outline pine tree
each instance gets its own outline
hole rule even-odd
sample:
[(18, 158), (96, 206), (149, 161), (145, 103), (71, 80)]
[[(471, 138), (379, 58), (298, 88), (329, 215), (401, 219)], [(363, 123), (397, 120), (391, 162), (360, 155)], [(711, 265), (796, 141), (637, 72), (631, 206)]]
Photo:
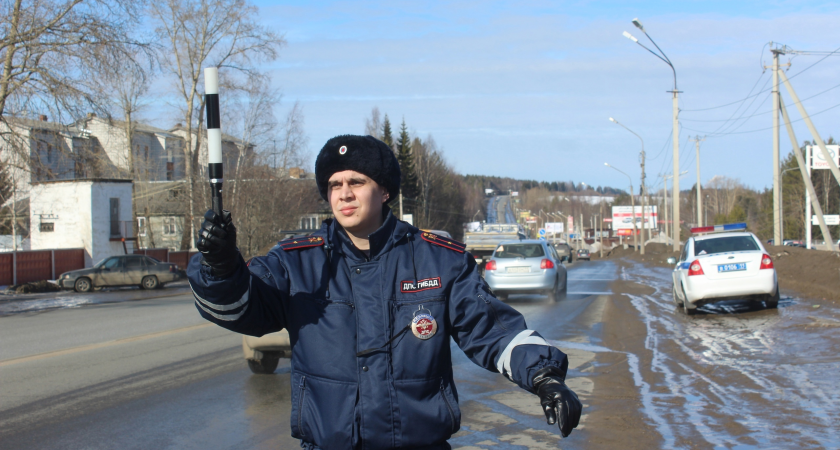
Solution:
[[(414, 167), (413, 155), (411, 149), (411, 141), (404, 119), (403, 119), (397, 144), (397, 158), (400, 166), (401, 174), (401, 189), (404, 200), (404, 211), (410, 212), (414, 210), (412, 207), (417, 196), (417, 176)], [(410, 200), (405, 201), (406, 198)]]
[(381, 140), (385, 143), (391, 148), (394, 149), (394, 145), (392, 132), (390, 122), (387, 114), (385, 114), (383, 123), (382, 128), (382, 135)]

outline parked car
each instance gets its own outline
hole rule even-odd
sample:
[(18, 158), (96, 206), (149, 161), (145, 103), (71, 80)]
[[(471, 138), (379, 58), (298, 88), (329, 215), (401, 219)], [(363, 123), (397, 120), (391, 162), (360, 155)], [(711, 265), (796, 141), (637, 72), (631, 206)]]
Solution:
[(259, 337), (243, 335), (243, 350), (245, 358), (251, 371), (256, 374), (272, 374), (276, 369), (282, 357), (291, 358), (291, 347), (288, 331), (284, 329), (278, 332), (272, 333)]
[(559, 300), (565, 297), (567, 289), (567, 273), (554, 247), (542, 240), (523, 240), (519, 241), (506, 241), (498, 245), (485, 267), (485, 279), (491, 289), (500, 300), (504, 300), (511, 294), (535, 293), (544, 294), (555, 300)]
[(561, 259), (563, 261), (571, 263), (573, 260), (573, 254), (574, 252), (568, 244), (564, 243), (559, 243), (554, 245), (554, 247)]
[(584, 260), (591, 261), (590, 252), (588, 249), (580, 249), (578, 250), (577, 251), (577, 257), (580, 261), (582, 259)]
[(769, 308), (777, 308), (780, 297), (777, 276), (772, 259), (757, 237), (746, 230), (745, 222), (707, 227), (699, 227), (690, 229), (694, 235), (687, 240), (678, 261), (671, 260), (675, 265), (673, 272), (673, 295), (674, 301), (686, 315), (694, 315), (699, 306), (723, 300), (736, 299), (745, 299), (763, 304)]
[(111, 257), (104, 259), (92, 267), (63, 273), (57, 280), (60, 287), (64, 289), (74, 289), (78, 292), (89, 292), (95, 287), (118, 286), (139, 286), (145, 289), (154, 289), (163, 287), (165, 283), (175, 281), (181, 278), (181, 273), (176, 265), (171, 263), (164, 263), (150, 257), (141, 255), (125, 255)]

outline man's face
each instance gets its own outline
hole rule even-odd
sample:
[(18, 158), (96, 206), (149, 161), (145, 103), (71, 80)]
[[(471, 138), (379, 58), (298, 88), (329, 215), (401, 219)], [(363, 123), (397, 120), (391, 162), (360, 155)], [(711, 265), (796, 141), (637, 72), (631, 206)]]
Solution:
[(328, 180), (328, 196), (332, 211), (340, 225), (349, 232), (361, 236), (366, 236), (376, 230), (381, 225), (383, 204), (388, 200), (388, 193), (384, 188), (367, 176), (355, 171), (348, 170), (334, 173)]

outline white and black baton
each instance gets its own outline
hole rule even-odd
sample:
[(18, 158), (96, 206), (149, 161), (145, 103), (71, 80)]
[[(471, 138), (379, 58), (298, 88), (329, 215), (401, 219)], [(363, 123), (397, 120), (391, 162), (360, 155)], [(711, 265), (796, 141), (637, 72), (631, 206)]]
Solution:
[(222, 142), (220, 124), (218, 69), (213, 67), (204, 69), (205, 83), (205, 101), (207, 125), (208, 168), (211, 187), (212, 203), (212, 209), (217, 215), (222, 216), (222, 193), (223, 175)]

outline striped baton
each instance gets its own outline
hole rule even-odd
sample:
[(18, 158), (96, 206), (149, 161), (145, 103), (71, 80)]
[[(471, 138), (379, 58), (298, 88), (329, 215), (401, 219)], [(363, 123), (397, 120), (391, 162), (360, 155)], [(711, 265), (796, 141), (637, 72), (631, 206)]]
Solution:
[(222, 144), (220, 124), (218, 69), (214, 67), (204, 69), (205, 81), (205, 100), (207, 119), (208, 171), (211, 185), (212, 203), (212, 210), (221, 216), (222, 212), (222, 191), (223, 177)]

